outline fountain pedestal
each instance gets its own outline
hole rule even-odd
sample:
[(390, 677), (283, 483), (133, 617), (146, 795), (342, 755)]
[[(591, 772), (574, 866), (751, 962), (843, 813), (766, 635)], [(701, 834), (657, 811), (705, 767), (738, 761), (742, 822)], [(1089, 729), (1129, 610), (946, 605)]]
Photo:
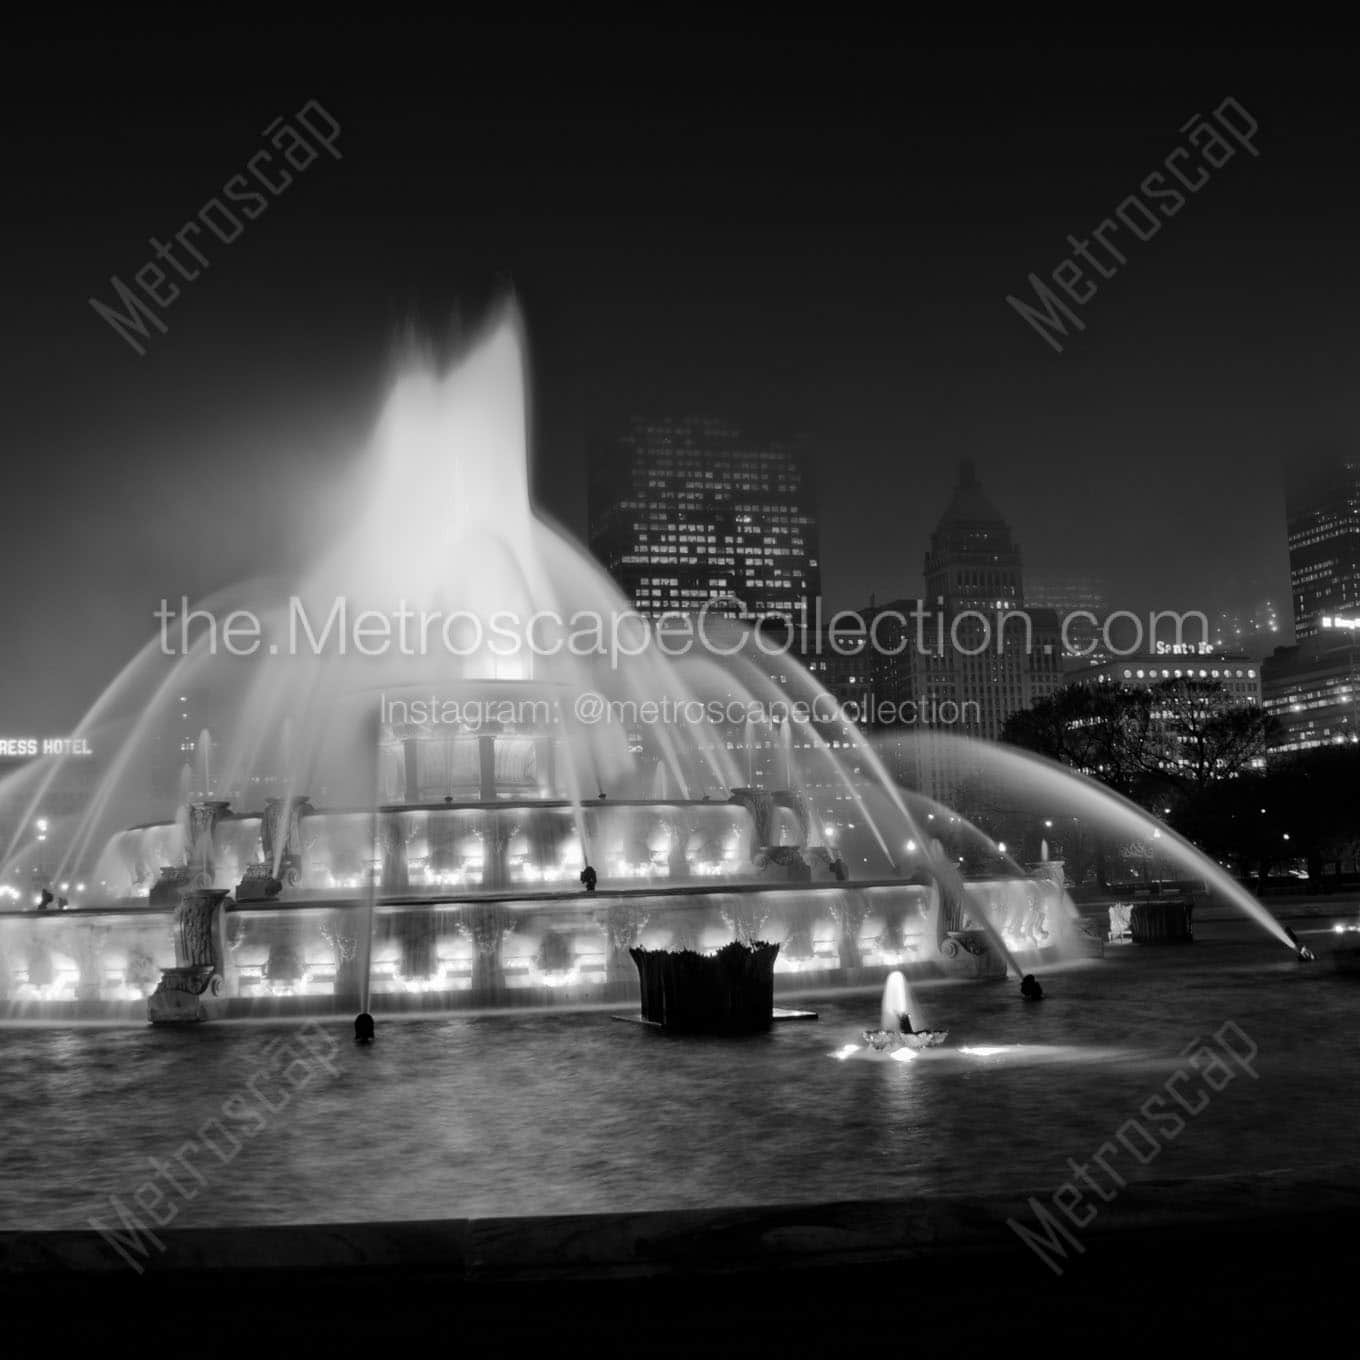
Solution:
[(1184, 900), (1159, 901), (1140, 902), (1133, 906), (1129, 920), (1130, 933), (1134, 942), (1140, 944), (1193, 943), (1192, 903)]
[(185, 891), (191, 887), (194, 875), (193, 871), (187, 866), (182, 865), (162, 866), (159, 879), (151, 886), (148, 898), (148, 905), (153, 908), (176, 907), (180, 901)]
[(228, 891), (219, 889), (199, 889), (186, 892), (174, 914), (176, 965), (163, 970), (160, 982), (148, 1001), (148, 1019), (153, 1024), (192, 1023), (214, 1018), (225, 1011), (223, 964), (225, 952), (223, 938), (224, 903)]
[(675, 1032), (736, 1034), (764, 1032), (770, 1028), (774, 1019), (773, 972), (779, 945), (758, 942), (747, 945), (733, 941), (709, 957), (688, 950), (672, 952), (631, 948), (629, 952), (638, 969), (642, 1019)]
[(274, 877), (268, 863), (261, 861), (247, 866), (242, 878), (237, 886), (235, 896), (237, 902), (273, 900), (281, 894), (284, 885), (281, 880)]

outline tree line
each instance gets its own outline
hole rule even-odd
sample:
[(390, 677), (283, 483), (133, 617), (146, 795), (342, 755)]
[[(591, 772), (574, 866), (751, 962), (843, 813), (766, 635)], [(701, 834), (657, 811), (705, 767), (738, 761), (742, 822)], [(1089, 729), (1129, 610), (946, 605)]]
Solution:
[[(1100, 781), (1163, 820), (1242, 878), (1264, 883), (1272, 869), (1288, 861), (1304, 861), (1311, 880), (1319, 879), (1329, 865), (1338, 870), (1360, 857), (1360, 745), (1335, 745), (1266, 759), (1282, 734), (1278, 720), (1258, 706), (1240, 703), (1218, 683), (1175, 678), (1144, 689), (1072, 685), (1009, 717), (1001, 740), (1047, 757)], [(1073, 830), (1067, 855), (1096, 861), (1097, 875), (1103, 882), (1109, 846)], [(995, 811), (979, 806), (982, 821), (995, 820)]]

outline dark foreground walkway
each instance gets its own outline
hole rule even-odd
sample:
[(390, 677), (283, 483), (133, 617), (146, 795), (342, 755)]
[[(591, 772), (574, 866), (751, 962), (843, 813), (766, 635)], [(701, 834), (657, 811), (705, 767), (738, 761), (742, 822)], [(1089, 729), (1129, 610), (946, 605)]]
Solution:
[(164, 1252), (145, 1241), (128, 1253), (141, 1272), (96, 1233), (0, 1234), (0, 1328), (7, 1355), (98, 1354), (115, 1342), (134, 1351), (211, 1355), (286, 1353), (385, 1356), (434, 1344), (445, 1354), (499, 1354), (530, 1347), (538, 1354), (802, 1354), (881, 1344), (891, 1356), (1079, 1348), (1100, 1358), (1174, 1346), (1174, 1353), (1259, 1354), (1266, 1348), (1323, 1342), (1330, 1351), (1351, 1352), (1360, 1282), (1360, 1182), (1346, 1178), (1259, 1177), (1131, 1187), (1080, 1233), (1049, 1235), (1027, 1210), (1022, 1221), (1046, 1235), (1042, 1254), (1024, 1243), (1006, 1221), (1019, 1207), (941, 1200), (645, 1215), (162, 1233)]

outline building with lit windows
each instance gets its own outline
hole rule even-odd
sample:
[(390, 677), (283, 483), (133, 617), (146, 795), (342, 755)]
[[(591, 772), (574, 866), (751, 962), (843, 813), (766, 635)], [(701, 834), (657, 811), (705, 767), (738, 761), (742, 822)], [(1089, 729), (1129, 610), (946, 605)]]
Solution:
[(1227, 703), (1235, 705), (1263, 705), (1262, 669), (1254, 659), (1244, 654), (1221, 653), (1201, 644), (1181, 644), (1163, 643), (1155, 654), (1124, 657), (1080, 664), (1067, 670), (1066, 682), (1102, 686), (1107, 685), (1128, 688), (1148, 688), (1174, 680), (1189, 680), (1221, 686)]
[(1285, 755), (1322, 746), (1360, 741), (1360, 720), (1355, 709), (1360, 689), (1360, 619), (1323, 614), (1317, 619), (1318, 633), (1298, 644), (1278, 650), (1262, 664), (1264, 707), (1278, 718), (1283, 730), (1272, 754)]
[[(1151, 690), (1160, 685), (1173, 686), (1170, 695), (1153, 697), (1149, 712), (1149, 729), (1158, 768), (1170, 774), (1195, 770), (1204, 753), (1186, 734), (1208, 719), (1230, 711), (1262, 706), (1262, 680), (1257, 661), (1241, 653), (1217, 653), (1207, 643), (1187, 644), (1162, 643), (1154, 653), (1086, 663), (1067, 672), (1069, 683), (1129, 690)], [(1264, 769), (1264, 755), (1252, 759), (1251, 766)], [(1175, 686), (1176, 681), (1193, 682), (1194, 688)]]
[(1023, 580), (1025, 605), (1028, 610), (1052, 611), (1060, 625), (1063, 618), (1068, 619), (1067, 645), (1076, 655), (1094, 657), (1106, 655), (1101, 625), (1110, 613), (1110, 590), (1105, 578), (1092, 573), (1053, 569), (1026, 568)]
[(1302, 641), (1319, 633), (1321, 616), (1360, 612), (1360, 458), (1335, 459), (1297, 474), (1287, 493), (1287, 520), (1292, 600), (1296, 640)]
[(719, 419), (690, 417), (631, 421), (624, 434), (592, 450), (588, 495), (589, 537), (592, 550), (641, 614), (655, 616), (672, 611), (696, 613), (709, 601), (728, 598), (723, 612), (746, 618), (784, 612), (802, 623), (814, 611), (821, 589), (815, 497), (809, 457), (800, 445), (750, 438), (732, 424)]
[(925, 674), (932, 691), (979, 715), (972, 735), (997, 740), (1008, 716), (1055, 691), (1063, 682), (1059, 617), (1049, 609), (1027, 611), (1020, 551), (1008, 523), (983, 491), (972, 462), (964, 460), (953, 496), (933, 533), (924, 566), (927, 597), (936, 620), (926, 631), (932, 639), (946, 638), (944, 645), (935, 647), (943, 663)]

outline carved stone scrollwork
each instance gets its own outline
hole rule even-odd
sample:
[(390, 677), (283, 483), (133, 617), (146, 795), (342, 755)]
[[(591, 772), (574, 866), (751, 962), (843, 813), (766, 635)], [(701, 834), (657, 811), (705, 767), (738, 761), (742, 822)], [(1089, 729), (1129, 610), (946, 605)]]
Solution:
[(222, 1007), (208, 1004), (222, 998), (225, 991), (223, 971), (225, 890), (199, 889), (185, 892), (172, 920), (176, 963), (175, 967), (163, 970), (159, 985), (148, 1001), (148, 1017), (152, 1023), (176, 1023), (195, 1022), (212, 1018)]
[(190, 805), (188, 809), (187, 847), (186, 866), (190, 872), (190, 882), (195, 889), (211, 888), (215, 875), (215, 827), (230, 810), (228, 801), (210, 800)]
[(812, 881), (812, 868), (804, 858), (800, 847), (788, 846), (768, 847), (757, 859), (757, 866), (770, 877), (792, 882), (801, 882)]
[(773, 794), (766, 790), (749, 788), (736, 788), (731, 791), (730, 801), (747, 809), (751, 816), (754, 826), (754, 833), (752, 841), (753, 855), (770, 844), (775, 803)]
[(184, 892), (194, 886), (193, 882), (194, 874), (189, 865), (162, 866), (158, 881), (151, 887), (148, 900), (151, 907), (177, 907)]
[(301, 819), (314, 811), (307, 795), (298, 795), (288, 798), (268, 798), (261, 822), (260, 833), (263, 861), (270, 874), (285, 886), (297, 886), (301, 881), (305, 846), (301, 828)]
[(605, 931), (610, 951), (621, 953), (626, 957), (628, 949), (636, 945), (639, 934), (649, 919), (648, 914), (636, 906), (622, 902), (611, 905), (607, 910), (596, 914), (596, 920)]
[(761, 933), (770, 915), (769, 907), (761, 904), (758, 899), (738, 898), (729, 905), (724, 905), (721, 909), (722, 918), (732, 933), (734, 940), (748, 946), (761, 939)]
[(940, 942), (939, 955), (942, 965), (948, 973), (980, 978), (1005, 977), (1007, 964), (998, 951), (993, 948), (984, 931), (965, 930), (949, 932)]

